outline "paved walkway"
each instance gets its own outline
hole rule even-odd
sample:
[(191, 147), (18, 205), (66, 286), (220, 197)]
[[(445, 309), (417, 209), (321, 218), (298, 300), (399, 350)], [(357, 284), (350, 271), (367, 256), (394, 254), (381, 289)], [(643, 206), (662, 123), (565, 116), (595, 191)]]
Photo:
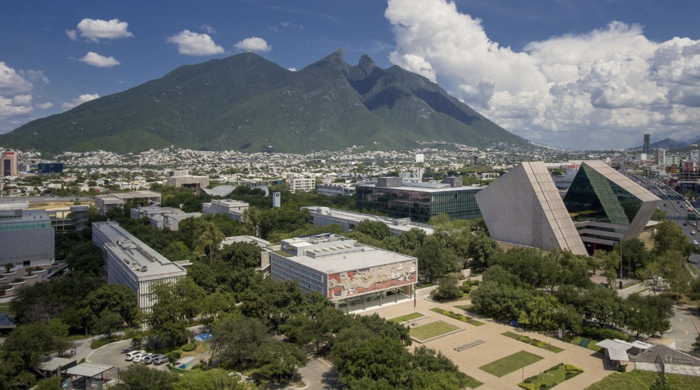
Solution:
[[(572, 364), (583, 369), (584, 373), (556, 386), (558, 390), (575, 390), (583, 389), (616, 371), (613, 367), (605, 365), (601, 355), (590, 350), (536, 333), (524, 332), (524, 335), (543, 341), (564, 349), (563, 353), (554, 353), (501, 335), (507, 331), (514, 331), (512, 327), (497, 323), (489, 319), (478, 319), (486, 324), (476, 327), (431, 311), (430, 308), (439, 307), (461, 313), (461, 310), (450, 306), (469, 304), (469, 301), (461, 301), (448, 304), (441, 304), (418, 298), (416, 311), (431, 317), (458, 326), (465, 331), (424, 343), (423, 345), (439, 350), (453, 361), (463, 372), (485, 384), (478, 389), (518, 389), (517, 385), (522, 379), (539, 373), (560, 363)], [(485, 372), (477, 368), (522, 350), (544, 357), (544, 359), (499, 378)], [(377, 313), (386, 318), (394, 318), (414, 311), (413, 301), (367, 311), (363, 314)], [(483, 340), (485, 343), (460, 352), (454, 350), (455, 347), (477, 339)], [(409, 348), (412, 349), (421, 344), (415, 343)]]

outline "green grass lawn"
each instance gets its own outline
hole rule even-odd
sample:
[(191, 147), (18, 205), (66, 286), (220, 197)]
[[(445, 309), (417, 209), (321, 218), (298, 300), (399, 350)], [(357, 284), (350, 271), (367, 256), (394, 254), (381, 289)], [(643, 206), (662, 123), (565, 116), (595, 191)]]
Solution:
[(523, 382), (519, 383), (518, 386), (527, 390), (539, 390), (543, 385), (547, 388), (551, 388), (561, 383), (578, 375), (584, 371), (571, 365), (559, 364), (537, 375), (528, 378)]
[(500, 359), (478, 368), (497, 377), (501, 377), (538, 361), (544, 358), (525, 351), (521, 351)]
[(442, 314), (449, 317), (469, 324), (475, 326), (479, 326), (484, 325), (484, 323), (473, 319), (473, 318), (466, 316), (462, 314), (458, 314), (448, 310), (444, 310), (439, 308), (433, 308), (429, 310), (437, 313)]
[[(607, 390), (611, 389), (618, 390), (647, 390), (659, 374), (651, 372), (636, 370), (630, 372), (620, 373), (614, 373), (606, 377), (600, 381), (588, 387), (586, 390)], [(700, 388), (700, 377), (687, 376), (671, 374), (667, 374), (668, 382), (672, 389), (696, 389)]]
[(469, 377), (466, 387), (473, 389), (475, 389), (483, 385), (483, 383), (471, 377)]
[(397, 323), (399, 323), (423, 317), (425, 317), (425, 315), (421, 313), (417, 312), (413, 312), (415, 313), (410, 313), (405, 315), (389, 319), (389, 321)]
[(410, 335), (415, 338), (419, 340), (426, 340), (430, 338), (435, 337), (459, 329), (459, 327), (446, 323), (442, 321), (437, 321), (428, 324), (415, 327), (410, 329)]
[(533, 339), (527, 336), (519, 335), (513, 332), (508, 331), (502, 334), (503, 335), (528, 344), (547, 350), (551, 352), (558, 353), (564, 351), (564, 349), (560, 348), (536, 339)]
[(11, 314), (10, 308), (8, 303), (8, 305), (0, 305), (0, 313), (5, 314)]
[(572, 344), (598, 352), (603, 352), (603, 348), (597, 346), (597, 342), (598, 341), (589, 339), (579, 336), (577, 336), (572, 339), (569, 342)]

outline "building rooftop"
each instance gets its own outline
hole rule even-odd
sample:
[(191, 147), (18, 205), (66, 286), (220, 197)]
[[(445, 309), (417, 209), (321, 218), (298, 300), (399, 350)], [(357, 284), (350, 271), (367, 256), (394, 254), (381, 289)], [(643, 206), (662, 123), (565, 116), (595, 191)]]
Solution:
[(154, 197), (159, 197), (162, 195), (157, 192), (145, 190), (139, 191), (134, 191), (126, 193), (113, 193), (96, 195), (95, 197), (102, 199), (107, 199), (111, 198), (122, 199), (147, 198)]
[(409, 218), (403, 218), (399, 219), (348, 211), (319, 206), (308, 206), (301, 209), (307, 209), (311, 212), (333, 217), (347, 221), (353, 221), (358, 223), (364, 220), (377, 221), (387, 224), (391, 229), (403, 232), (416, 228), (422, 230), (427, 234), (431, 234), (435, 231), (430, 225), (421, 223), (411, 222)]
[(0, 223), (28, 222), (33, 221), (49, 221), (49, 216), (45, 210), (34, 210), (18, 209), (16, 210), (0, 210)]
[(288, 258), (313, 269), (329, 274), (351, 270), (380, 266), (416, 259), (413, 257), (365, 245), (338, 235), (326, 234), (317, 236), (294, 238), (282, 241), (282, 248), (296, 249), (297, 256), (293, 255)]
[(402, 186), (377, 187), (375, 183), (359, 184), (356, 187), (368, 187), (385, 188), (399, 190), (421, 192), (431, 193), (448, 192), (475, 190), (481, 190), (482, 187), (469, 186), (453, 187), (445, 183), (416, 183), (404, 182)]

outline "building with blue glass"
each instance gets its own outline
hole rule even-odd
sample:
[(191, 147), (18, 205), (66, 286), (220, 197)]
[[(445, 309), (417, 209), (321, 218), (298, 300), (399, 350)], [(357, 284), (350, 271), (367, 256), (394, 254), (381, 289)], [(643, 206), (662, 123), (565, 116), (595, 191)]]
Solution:
[(63, 172), (64, 164), (62, 163), (38, 163), (37, 166), (37, 173), (42, 174), (58, 174)]
[(400, 177), (384, 177), (377, 179), (377, 183), (358, 185), (356, 189), (356, 207), (360, 210), (377, 211), (385, 214), (393, 218), (409, 218), (414, 222), (427, 222), (431, 217), (446, 213), (451, 219), (467, 219), (471, 220), (481, 218), (481, 213), (474, 196), (482, 189), (478, 187), (464, 187), (460, 177), (446, 177), (442, 183), (417, 183), (403, 182)]

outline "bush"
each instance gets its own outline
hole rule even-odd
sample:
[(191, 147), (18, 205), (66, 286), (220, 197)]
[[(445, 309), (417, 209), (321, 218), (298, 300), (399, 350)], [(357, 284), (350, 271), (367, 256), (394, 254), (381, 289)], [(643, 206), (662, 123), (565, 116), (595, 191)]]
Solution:
[(618, 372), (626, 372), (626, 369), (627, 365), (620, 365), (618, 368)]
[(582, 369), (572, 365), (568, 364), (566, 364), (566, 370), (568, 371), (583, 372), (583, 370)]
[(532, 377), (529, 377), (525, 379), (524, 382), (525, 383), (530, 383), (534, 380), (533, 379)]
[(182, 351), (186, 352), (190, 352), (195, 350), (196, 349), (196, 345), (193, 343), (188, 343), (181, 347)]
[(168, 358), (171, 363), (175, 363), (176, 362), (180, 359), (181, 355), (181, 352), (177, 350), (164, 354), (168, 357)]
[(584, 326), (582, 330), (582, 334), (587, 337), (593, 339), (599, 340), (610, 339), (619, 339), (630, 342), (634, 341), (634, 337), (628, 335), (622, 332), (615, 329), (609, 328), (603, 328), (591, 326)]

